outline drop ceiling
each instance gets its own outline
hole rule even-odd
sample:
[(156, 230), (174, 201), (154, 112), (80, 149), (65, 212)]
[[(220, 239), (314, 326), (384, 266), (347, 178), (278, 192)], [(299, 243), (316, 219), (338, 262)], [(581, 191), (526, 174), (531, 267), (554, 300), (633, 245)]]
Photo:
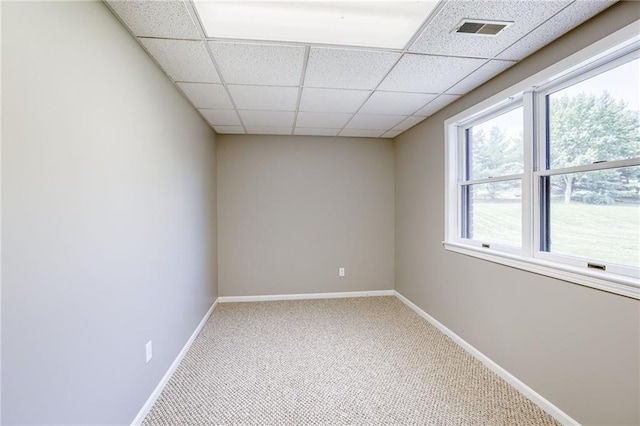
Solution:
[[(220, 134), (248, 134), (307, 135), (393, 138), (613, 4), (618, 0), (465, 0), (372, 2), (362, 1), (308, 2), (296, 1), (171, 1), (107, 0), (107, 5), (201, 115)], [(322, 9), (331, 3), (342, 8), (348, 29), (357, 30), (360, 21), (376, 24), (390, 7), (389, 17), (403, 20), (387, 26), (390, 36), (385, 41), (385, 24), (369, 35), (341, 36), (337, 26), (327, 42), (304, 32), (300, 23), (283, 32), (281, 23), (274, 33), (263, 30), (268, 24), (252, 22), (250, 34), (246, 37), (233, 32), (244, 20), (257, 19), (268, 10), (285, 13), (300, 9), (313, 19), (315, 7)], [(496, 21), (509, 24), (496, 35), (456, 33), (463, 20)], [(222, 20), (219, 6), (250, 7)], [(237, 25), (221, 25), (234, 18)], [(310, 26), (333, 25), (320, 22)], [(215, 35), (217, 26), (223, 35)]]

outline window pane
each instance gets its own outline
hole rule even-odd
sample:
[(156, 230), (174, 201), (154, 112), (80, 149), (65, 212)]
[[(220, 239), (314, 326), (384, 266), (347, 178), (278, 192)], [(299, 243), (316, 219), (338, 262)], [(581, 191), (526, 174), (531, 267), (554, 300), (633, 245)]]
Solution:
[(640, 157), (640, 58), (625, 64), (547, 96), (549, 111), (549, 168), (554, 169), (589, 164), (600, 161), (609, 161)]
[(468, 179), (478, 179), (523, 173), (523, 107), (513, 110), (467, 129), (467, 143)]
[(466, 215), (466, 237), (484, 242), (490, 242), (521, 246), (522, 228), (521, 179), (509, 181), (470, 185), (466, 187), (468, 191)]
[(588, 258), (601, 261), (640, 267), (640, 166), (630, 167), (554, 176), (551, 177), (551, 191), (548, 222), (550, 227), (550, 252)]

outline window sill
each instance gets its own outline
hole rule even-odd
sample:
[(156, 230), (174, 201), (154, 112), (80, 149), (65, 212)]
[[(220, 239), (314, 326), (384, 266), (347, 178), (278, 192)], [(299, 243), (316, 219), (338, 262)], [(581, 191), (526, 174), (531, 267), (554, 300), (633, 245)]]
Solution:
[(443, 242), (445, 249), (462, 254), (546, 276), (620, 295), (640, 300), (640, 283), (638, 279), (597, 271), (588, 271), (584, 269), (533, 258), (525, 258), (521, 256), (502, 252), (486, 248), (481, 248), (453, 242)]

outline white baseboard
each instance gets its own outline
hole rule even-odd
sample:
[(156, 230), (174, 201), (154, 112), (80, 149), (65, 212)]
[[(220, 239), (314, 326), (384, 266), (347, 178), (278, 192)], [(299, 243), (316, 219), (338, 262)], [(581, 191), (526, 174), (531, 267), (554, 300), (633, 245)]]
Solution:
[(162, 392), (164, 388), (191, 346), (198, 335), (213, 312), (219, 302), (219, 298), (217, 298), (207, 312), (190, 337), (158, 384), (141, 409), (134, 419), (131, 424), (133, 426), (139, 426), (147, 415)]
[(517, 378), (510, 373), (452, 331), (437, 320), (428, 314), (397, 291), (394, 291), (396, 297), (422, 317), (450, 338), (464, 349), (471, 355), (480, 361), (487, 367), (519, 391), (562, 424), (569, 426), (579, 426), (579, 423)]
[(224, 296), (218, 298), (219, 303), (246, 302), (271, 301), (296, 300), (313, 299), (346, 298), (384, 296), (395, 296), (395, 290), (380, 290), (378, 291), (364, 291), (344, 292), (322, 293), (292, 294), (269, 295), (249, 296)]

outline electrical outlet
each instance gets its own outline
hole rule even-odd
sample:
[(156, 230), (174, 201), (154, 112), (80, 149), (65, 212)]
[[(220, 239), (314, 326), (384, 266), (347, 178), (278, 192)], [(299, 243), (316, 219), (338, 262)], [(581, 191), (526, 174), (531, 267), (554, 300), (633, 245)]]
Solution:
[(340, 277), (344, 277), (345, 275), (345, 269), (344, 267), (340, 267), (339, 270), (339, 275)]
[(148, 341), (150, 342), (147, 342), (145, 347), (146, 351), (146, 363), (150, 363), (149, 362), (152, 358), (153, 354), (152, 353), (152, 341)]

